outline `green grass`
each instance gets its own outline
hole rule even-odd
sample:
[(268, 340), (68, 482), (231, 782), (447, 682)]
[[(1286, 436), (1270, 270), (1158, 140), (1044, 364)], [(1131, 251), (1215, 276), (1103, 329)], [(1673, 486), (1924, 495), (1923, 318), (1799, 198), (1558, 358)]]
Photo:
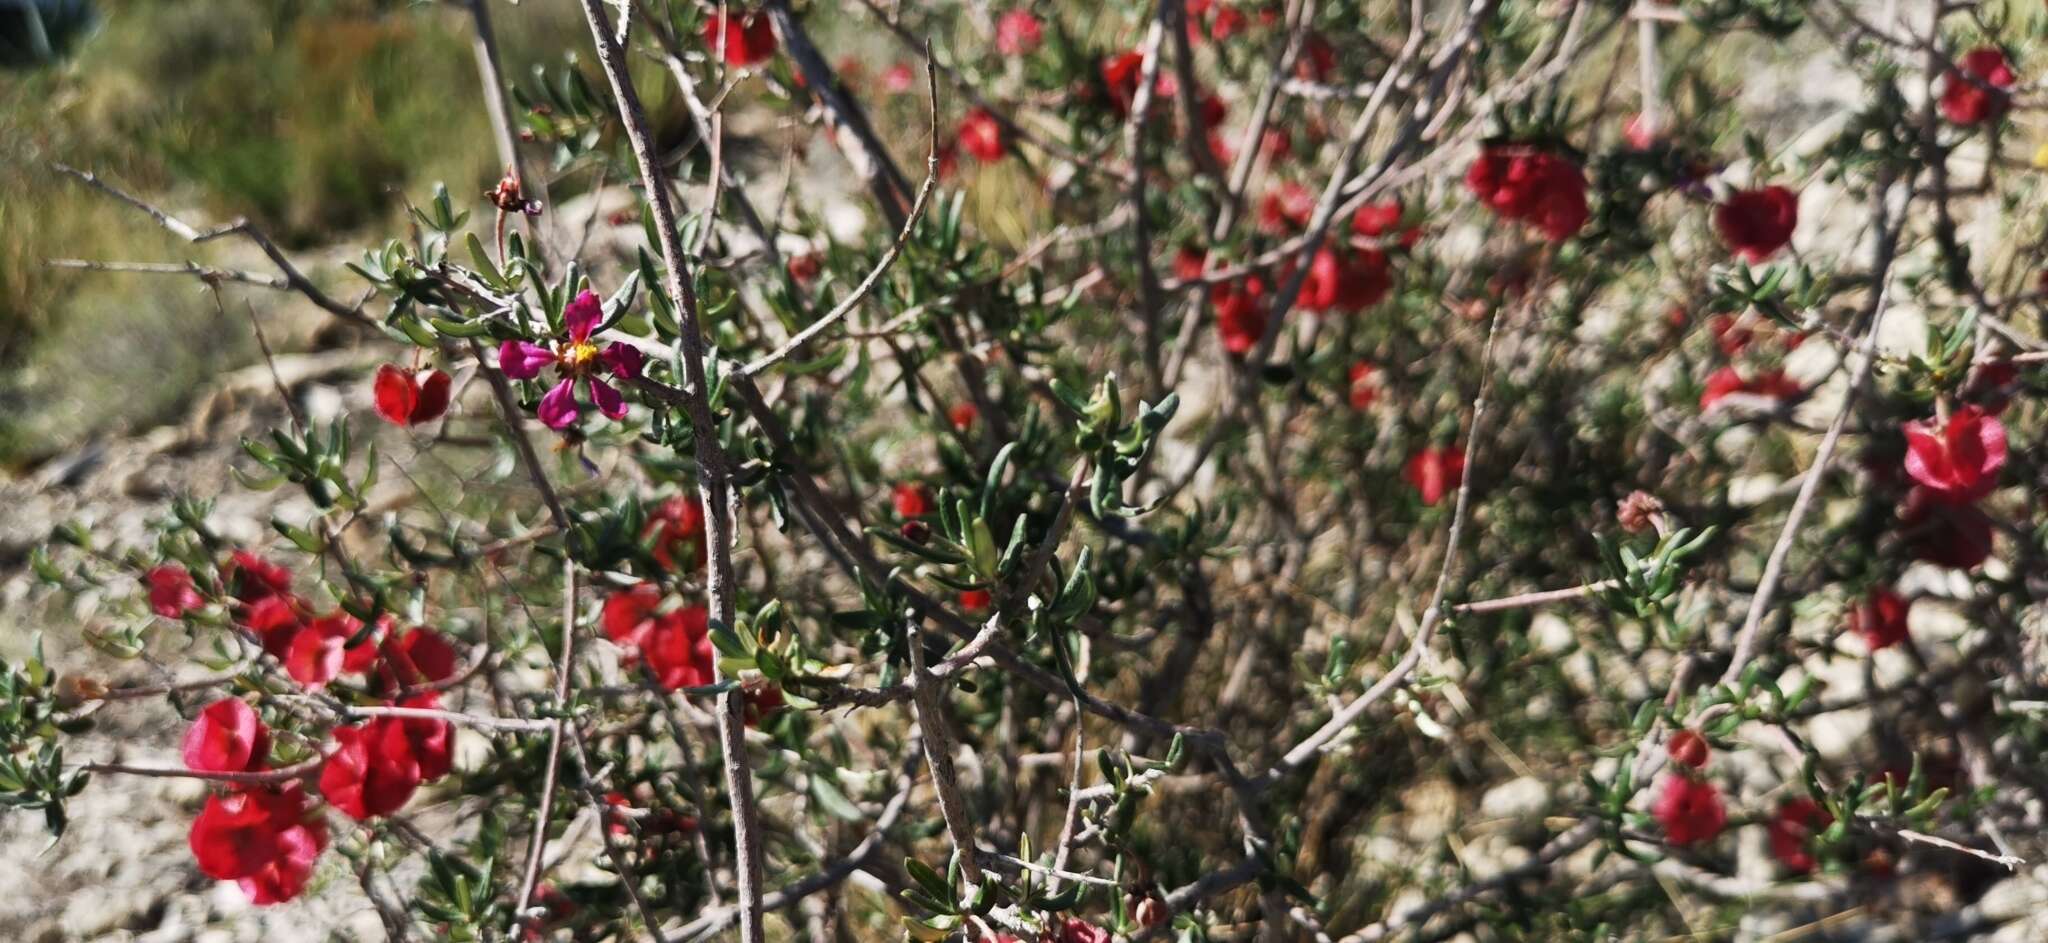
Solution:
[[(463, 10), (442, 4), (360, 0), (100, 0), (100, 27), (55, 67), (0, 75), (0, 466), (47, 454), (91, 432), (157, 421), (185, 400), (207, 373), (247, 360), (246, 322), (196, 329), (216, 318), (211, 301), (193, 283), (164, 278), (53, 271), (42, 263), (53, 256), (138, 261), (212, 259), (221, 249), (193, 249), (155, 228), (146, 218), (49, 171), (52, 160), (88, 167), (198, 223), (249, 217), (290, 250), (349, 243), (389, 230), (405, 202), (445, 180), (455, 192), (480, 192), (500, 171), (485, 118)], [(493, 4), (511, 75), (523, 74), (521, 63), (560, 56), (559, 39), (580, 23), (567, 5)]]

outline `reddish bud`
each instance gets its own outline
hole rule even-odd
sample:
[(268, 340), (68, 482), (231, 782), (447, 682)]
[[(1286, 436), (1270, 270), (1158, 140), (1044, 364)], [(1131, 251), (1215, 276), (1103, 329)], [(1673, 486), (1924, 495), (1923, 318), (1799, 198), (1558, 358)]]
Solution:
[(1672, 734), (1666, 744), (1667, 752), (1674, 761), (1694, 769), (1700, 769), (1705, 766), (1710, 756), (1710, 747), (1704, 737), (1691, 729), (1680, 729)]
[(1714, 217), (1715, 227), (1722, 240), (1735, 255), (1751, 263), (1760, 263), (1789, 243), (1798, 218), (1798, 200), (1796, 194), (1783, 186), (1768, 186), (1760, 189), (1737, 191), (1715, 209)]

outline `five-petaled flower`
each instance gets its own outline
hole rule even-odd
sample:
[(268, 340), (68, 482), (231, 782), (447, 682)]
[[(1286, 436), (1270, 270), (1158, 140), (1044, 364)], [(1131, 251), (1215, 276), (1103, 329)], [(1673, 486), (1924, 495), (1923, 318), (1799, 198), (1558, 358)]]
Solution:
[(1761, 188), (1736, 191), (1717, 207), (1714, 214), (1715, 227), (1723, 242), (1739, 257), (1752, 264), (1761, 262), (1788, 244), (1798, 219), (1798, 198), (1790, 189), (1774, 185)]
[(1996, 47), (1987, 46), (1974, 49), (1965, 54), (1956, 68), (1945, 72), (1940, 107), (1945, 118), (1956, 125), (1973, 125), (2001, 117), (2010, 106), (2010, 95), (2006, 90), (2016, 84), (2017, 78), (2004, 52)]
[(1935, 498), (1952, 504), (1972, 503), (1993, 491), (2007, 456), (2007, 433), (2000, 420), (1971, 405), (1956, 409), (1945, 422), (1937, 424), (1924, 421), (1908, 422), (1903, 429), (1907, 445), (1905, 464), (1906, 472)]
[(534, 379), (545, 366), (556, 365), (562, 379), (541, 398), (538, 411), (539, 419), (550, 428), (563, 429), (574, 423), (580, 414), (575, 392), (579, 381), (587, 384), (592, 401), (601, 413), (615, 421), (626, 416), (626, 404), (618, 391), (600, 377), (600, 371), (627, 383), (639, 378), (643, 362), (642, 354), (629, 344), (615, 343), (600, 347), (590, 339), (602, 319), (602, 304), (595, 293), (587, 290), (577, 295), (562, 312), (567, 337), (552, 350), (546, 346), (517, 340), (504, 340), (499, 349), (499, 367), (508, 377), (521, 380)]
[(1720, 833), (1726, 824), (1727, 814), (1719, 792), (1711, 782), (1677, 775), (1666, 778), (1662, 789), (1652, 807), (1652, 814), (1664, 829), (1667, 841), (1676, 846), (1687, 846), (1710, 840)]
[(1487, 146), (1467, 172), (1466, 188), (1500, 216), (1536, 227), (1549, 241), (1560, 242), (1577, 233), (1589, 219), (1585, 180), (1578, 163), (1567, 157), (1525, 145), (1498, 144)]
[(268, 905), (292, 899), (304, 890), (318, 857), (328, 844), (327, 830), (317, 819), (309, 817), (309, 799), (296, 784), (279, 787), (251, 788), (210, 796), (192, 825), (188, 840), (201, 872), (216, 880), (235, 880), (253, 904)]
[(1911, 602), (1890, 589), (1878, 588), (1850, 608), (1847, 619), (1849, 630), (1861, 638), (1869, 651), (1875, 652), (1901, 642), (1908, 637), (1908, 614)]
[(446, 372), (439, 370), (419, 371), (404, 369), (392, 364), (384, 364), (377, 371), (373, 385), (375, 411), (382, 418), (395, 425), (416, 425), (433, 420), (444, 413), (449, 403), (452, 380)]

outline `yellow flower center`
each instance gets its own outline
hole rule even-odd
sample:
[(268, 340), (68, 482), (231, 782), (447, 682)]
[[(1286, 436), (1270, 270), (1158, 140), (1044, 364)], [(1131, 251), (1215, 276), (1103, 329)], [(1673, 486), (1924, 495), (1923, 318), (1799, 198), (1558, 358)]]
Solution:
[(564, 367), (572, 371), (583, 369), (598, 356), (598, 349), (596, 345), (587, 343), (569, 344), (561, 353), (560, 359)]

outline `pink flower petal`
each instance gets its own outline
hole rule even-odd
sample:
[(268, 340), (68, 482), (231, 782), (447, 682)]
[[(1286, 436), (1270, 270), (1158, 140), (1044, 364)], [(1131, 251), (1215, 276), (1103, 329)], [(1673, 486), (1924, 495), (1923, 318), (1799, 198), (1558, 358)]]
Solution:
[(550, 428), (560, 430), (576, 422), (579, 412), (575, 399), (573, 379), (565, 378), (544, 395), (538, 407), (538, 415), (542, 422)]
[(586, 290), (577, 295), (568, 305), (564, 311), (564, 322), (572, 343), (582, 343), (588, 340), (602, 318), (602, 305), (597, 295), (593, 292)]
[(541, 369), (556, 360), (554, 354), (545, 347), (522, 341), (509, 340), (502, 342), (499, 352), (499, 365), (502, 372), (512, 379), (524, 380), (536, 377)]
[(612, 343), (600, 353), (600, 358), (611, 373), (623, 380), (636, 380), (641, 376), (644, 360), (641, 351), (631, 345), (620, 343)]
[(593, 401), (602, 414), (615, 421), (624, 418), (627, 412), (626, 404), (618, 391), (607, 383), (593, 376), (588, 380)]

